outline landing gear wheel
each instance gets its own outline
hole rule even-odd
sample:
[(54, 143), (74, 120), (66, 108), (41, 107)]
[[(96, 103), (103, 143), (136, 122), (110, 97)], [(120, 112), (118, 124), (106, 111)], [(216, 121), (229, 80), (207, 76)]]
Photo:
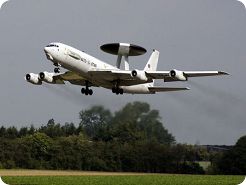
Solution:
[(117, 95), (121, 94), (121, 96), (124, 92), (125, 91), (121, 88), (120, 87), (120, 80), (115, 80), (117, 81), (114, 81), (112, 89), (112, 93), (115, 93)]
[(88, 89), (88, 94), (91, 95), (93, 94), (93, 90), (92, 89)]
[(117, 95), (121, 94), (121, 96), (124, 92), (123, 89), (119, 88), (117, 88), (113, 87), (112, 89), (112, 93), (115, 93)]
[(87, 88), (82, 88), (81, 91), (81, 93), (87, 95), (85, 96), (89, 95), (92, 95), (93, 94), (93, 90), (88, 88), (88, 86), (85, 87)]
[(54, 68), (54, 72), (56, 73), (60, 73), (60, 68)]
[(123, 94), (123, 89), (119, 89), (119, 92), (122, 96)]
[(83, 94), (85, 94), (85, 89), (83, 87), (81, 90), (82, 95)]

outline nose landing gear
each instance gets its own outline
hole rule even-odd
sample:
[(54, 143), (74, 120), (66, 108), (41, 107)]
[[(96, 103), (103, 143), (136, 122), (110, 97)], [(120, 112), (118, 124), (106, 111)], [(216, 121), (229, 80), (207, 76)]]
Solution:
[(60, 73), (60, 69), (59, 66), (61, 66), (57, 63), (54, 63), (54, 66), (56, 66), (56, 68), (54, 68), (54, 72), (56, 73)]
[(60, 68), (56, 67), (58, 68), (54, 68), (54, 72), (56, 73), (60, 73)]

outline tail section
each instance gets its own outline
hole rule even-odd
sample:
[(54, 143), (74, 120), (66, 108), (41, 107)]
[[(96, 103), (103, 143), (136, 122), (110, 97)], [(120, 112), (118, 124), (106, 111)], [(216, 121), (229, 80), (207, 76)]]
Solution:
[(144, 69), (144, 71), (156, 71), (159, 58), (159, 51), (155, 50), (154, 49)]

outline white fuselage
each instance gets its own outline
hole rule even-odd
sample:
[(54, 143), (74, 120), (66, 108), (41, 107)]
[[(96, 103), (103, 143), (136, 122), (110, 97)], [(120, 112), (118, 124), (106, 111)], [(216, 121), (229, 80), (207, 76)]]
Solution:
[[(119, 70), (119, 69), (98, 59), (72, 47), (61, 43), (51, 43), (51, 44), (45, 47), (44, 50), (48, 59), (52, 61), (54, 64), (59, 65), (71, 71), (73, 71), (77, 73), (81, 76), (97, 86), (100, 86), (108, 89), (112, 89), (113, 86), (111, 81), (106, 79), (99, 78), (95, 76), (91, 76), (88, 72), (89, 71), (97, 71), (98, 69), (103, 70)], [(141, 94), (153, 94), (149, 91), (148, 87), (152, 85), (149, 83), (145, 83), (143, 84), (127, 86), (120, 86), (124, 91), (124, 93)]]

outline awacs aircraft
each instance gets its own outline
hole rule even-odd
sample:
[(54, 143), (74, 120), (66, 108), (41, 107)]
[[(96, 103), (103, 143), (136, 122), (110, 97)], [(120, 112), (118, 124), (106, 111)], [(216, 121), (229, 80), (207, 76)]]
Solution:
[[(177, 91), (190, 89), (186, 87), (164, 87), (154, 86), (154, 82), (157, 78), (165, 81), (163, 82), (186, 81), (191, 77), (215, 76), (218, 75), (227, 75), (227, 72), (217, 71), (180, 71), (175, 69), (168, 71), (156, 71), (159, 57), (159, 52), (156, 50), (153, 51), (144, 69), (140, 70), (135, 69), (130, 71), (129, 66), (129, 56), (137, 56), (146, 53), (146, 49), (136, 45), (121, 43), (106, 44), (100, 47), (102, 50), (108, 53), (118, 56), (116, 66), (113, 66), (106, 63), (72, 47), (61, 43), (51, 43), (44, 48), (44, 51), (48, 59), (56, 66), (53, 73), (47, 72), (41, 72), (37, 74), (32, 73), (26, 74), (25, 79), (32, 84), (40, 85), (44, 82), (54, 84), (63, 84), (67, 81), (75, 85), (85, 86), (81, 90), (82, 94), (89, 95), (93, 94), (91, 87), (103, 87), (112, 90), (113, 93), (118, 94), (128, 93), (133, 94), (154, 94), (158, 92)], [(121, 70), (121, 63), (123, 59), (125, 63), (125, 70)], [(68, 70), (66, 73), (60, 73), (60, 67), (62, 67)]]

